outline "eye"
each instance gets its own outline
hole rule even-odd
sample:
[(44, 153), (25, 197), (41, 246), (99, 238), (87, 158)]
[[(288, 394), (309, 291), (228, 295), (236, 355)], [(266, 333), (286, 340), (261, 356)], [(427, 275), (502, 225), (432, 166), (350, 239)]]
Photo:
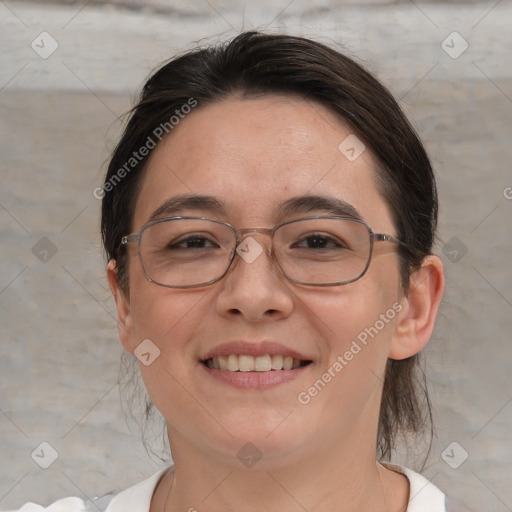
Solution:
[(349, 248), (342, 241), (336, 238), (327, 235), (321, 234), (312, 234), (305, 236), (293, 246), (303, 248), (310, 249), (344, 249)]
[(167, 249), (198, 249), (210, 247), (219, 247), (219, 245), (216, 241), (200, 235), (190, 235), (178, 241), (173, 241), (168, 244)]

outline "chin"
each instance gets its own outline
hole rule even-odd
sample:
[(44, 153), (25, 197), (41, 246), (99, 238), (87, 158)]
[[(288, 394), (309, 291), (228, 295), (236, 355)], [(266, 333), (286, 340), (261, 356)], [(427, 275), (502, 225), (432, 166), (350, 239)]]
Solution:
[(256, 413), (250, 416), (244, 416), (242, 421), (236, 421), (222, 422), (229, 434), (223, 429), (217, 429), (217, 435), (213, 438), (204, 439), (202, 444), (212, 448), (215, 453), (214, 456), (224, 459), (227, 464), (242, 468), (268, 469), (280, 467), (303, 460), (305, 447), (310, 446), (311, 442), (303, 425), (298, 425), (290, 420), (294, 413), (266, 414)]

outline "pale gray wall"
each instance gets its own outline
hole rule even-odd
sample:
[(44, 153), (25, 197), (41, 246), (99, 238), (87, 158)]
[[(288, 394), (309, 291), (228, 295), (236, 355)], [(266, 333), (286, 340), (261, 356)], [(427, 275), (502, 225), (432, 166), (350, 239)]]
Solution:
[[(25, 3), (12, 0), (0, 3), (0, 137), (1, 165), (0, 212), (0, 509), (14, 507), (30, 499), (44, 503), (67, 495), (90, 496), (128, 485), (153, 471), (159, 463), (148, 458), (137, 435), (130, 435), (119, 402), (118, 368), (121, 349), (117, 340), (113, 300), (109, 297), (98, 235), (99, 201), (91, 193), (101, 182), (104, 162), (120, 130), (116, 118), (129, 107), (133, 95), (151, 69), (163, 59), (205, 37), (213, 41), (252, 27), (280, 30), (342, 44), (361, 59), (393, 90), (424, 140), (436, 167), (441, 198), (440, 252), (446, 264), (447, 290), (435, 335), (427, 352), (438, 434), (425, 474), (443, 489), (466, 501), (476, 511), (512, 511), (511, 383), (512, 341), (512, 172), (512, 4), (510, 0), (482, 2), (347, 2), (320, 0), (266, 0), (251, 4), (224, 0), (111, 2), (146, 6), (129, 9), (83, 2)], [(45, 471), (31, 457), (31, 452), (44, 440), (58, 451), (58, 459)], [(447, 54), (440, 43), (455, 30), (470, 44), (458, 59)], [(468, 452), (468, 459), (457, 469), (452, 469), (440, 455), (454, 441)], [(59, 43), (56, 51), (44, 60), (30, 47), (33, 40), (41, 52), (51, 49), (51, 41), (38, 36), (45, 30)], [(449, 37), (452, 54), (462, 48), (462, 41)], [(460, 458), (462, 448), (455, 447), (452, 460)]]

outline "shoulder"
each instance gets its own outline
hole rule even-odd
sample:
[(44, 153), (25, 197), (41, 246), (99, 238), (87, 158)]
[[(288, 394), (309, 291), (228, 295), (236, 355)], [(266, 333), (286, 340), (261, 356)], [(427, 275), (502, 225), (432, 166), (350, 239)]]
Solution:
[(410, 486), (410, 494), (407, 512), (471, 512), (463, 504), (452, 498), (445, 495), (442, 491), (426, 478), (410, 469), (402, 466), (386, 463), (382, 464), (389, 469), (403, 474), (408, 478)]
[(101, 497), (92, 499), (93, 500), (84, 500), (77, 497), (70, 497), (59, 500), (46, 507), (31, 502), (24, 504), (20, 509), (6, 512), (104, 512), (113, 496), (111, 495)]
[(163, 476), (170, 468), (163, 468), (145, 480), (127, 489), (114, 497), (104, 512), (127, 512), (131, 511), (138, 512), (148, 512), (153, 494), (158, 483)]
[(25, 504), (21, 508), (11, 512), (41, 512), (45, 511), (50, 512), (86, 512), (88, 509), (86, 503), (82, 499), (75, 497), (71, 497), (69, 498), (61, 499), (46, 507), (30, 502)]
[(406, 467), (385, 463), (384, 466), (389, 469), (400, 473), (406, 476), (409, 481), (410, 490), (409, 495), (409, 500), (407, 512), (448, 512), (445, 505), (446, 497), (444, 493), (427, 479), (423, 476)]
[(118, 512), (148, 512), (153, 493), (159, 481), (168, 468), (160, 470), (144, 481), (140, 482), (116, 495), (108, 495), (90, 500), (84, 500), (77, 497), (72, 497), (61, 499), (46, 507), (33, 503), (27, 503), (19, 509), (6, 512)]

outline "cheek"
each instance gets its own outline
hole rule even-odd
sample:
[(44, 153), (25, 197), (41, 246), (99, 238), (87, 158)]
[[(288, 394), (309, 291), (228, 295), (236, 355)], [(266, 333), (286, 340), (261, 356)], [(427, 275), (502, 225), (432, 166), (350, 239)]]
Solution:
[(207, 290), (201, 293), (167, 290), (151, 283), (137, 289), (137, 293), (132, 305), (135, 335), (141, 340), (151, 340), (158, 355), (149, 365), (139, 363), (140, 372), (151, 400), (171, 424), (187, 411), (187, 417), (202, 414), (201, 408), (193, 401), (187, 391), (195, 378), (197, 356), (195, 344), (191, 343), (198, 324), (204, 319)]
[[(316, 301), (312, 300), (308, 303), (311, 309), (310, 317), (314, 323), (313, 329), (325, 339), (320, 342), (326, 349), (323, 354), (323, 359), (316, 369), (312, 379), (297, 397), (300, 404), (308, 406), (310, 412), (317, 412), (310, 417), (316, 416), (336, 426), (340, 420), (340, 413), (348, 424), (355, 422), (364, 410), (378, 410), (383, 379), (393, 333), (401, 306), (397, 300), (397, 295), (386, 290), (381, 294), (378, 286), (361, 294), (362, 280), (358, 286), (347, 285), (347, 290), (340, 294), (324, 295)], [(332, 435), (337, 435), (335, 427)]]
[(179, 341), (181, 336), (175, 336), (175, 332), (186, 325), (194, 315), (208, 291), (201, 292), (186, 290), (180, 290), (162, 287), (151, 282), (147, 279), (137, 256), (131, 256), (128, 271), (129, 279), (130, 301), (133, 329), (133, 337), (141, 340), (149, 338), (158, 345), (161, 350), (165, 350), (169, 338)]
[(134, 331), (140, 336), (151, 339), (159, 346), (162, 351), (168, 351), (185, 345), (193, 330), (204, 314), (204, 308), (207, 301), (208, 291), (196, 292), (171, 290), (161, 287), (147, 281), (143, 286), (139, 286), (132, 299), (132, 310), (134, 326)]
[[(364, 344), (368, 336), (373, 338), (378, 334), (388, 338), (391, 336), (396, 319), (399, 295), (397, 283), (388, 283), (372, 280), (370, 274), (357, 282), (345, 286), (341, 289), (322, 290), (318, 293), (309, 292), (307, 299), (303, 296), (303, 301), (308, 304), (308, 314), (316, 329), (324, 335), (329, 342), (330, 352), (336, 351), (338, 356), (340, 351), (347, 349), (347, 344), (356, 339)], [(376, 328), (379, 333), (374, 333)]]
[(325, 347), (322, 359), (316, 370), (316, 378), (322, 381), (318, 387), (328, 383), (336, 401), (340, 401), (346, 404), (363, 400), (377, 388), (383, 377), (395, 327), (401, 307), (399, 300), (398, 287), (395, 281), (375, 280), (367, 278), (345, 286), (342, 292), (334, 290), (317, 294), (316, 301), (314, 295), (310, 295), (308, 303), (313, 328), (322, 338), (318, 345)]

